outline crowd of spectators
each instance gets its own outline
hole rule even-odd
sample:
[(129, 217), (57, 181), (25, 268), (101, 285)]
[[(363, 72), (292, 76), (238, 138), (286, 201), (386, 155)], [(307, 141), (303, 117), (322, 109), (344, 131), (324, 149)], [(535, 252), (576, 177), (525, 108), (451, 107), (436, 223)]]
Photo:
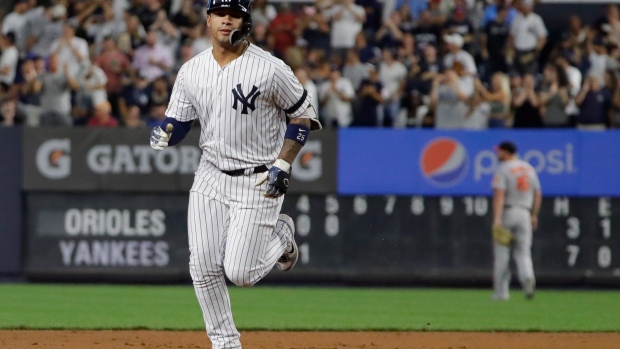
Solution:
[[(320, 0), (299, 4), (253, 0), (251, 12), (254, 25), (248, 40), (288, 63), (310, 95), (325, 127), (411, 127), (449, 129), (526, 128), (557, 128), (604, 129), (620, 125), (620, 89), (618, 85), (620, 50), (620, 13), (616, 5), (608, 5), (604, 14), (594, 23), (582, 23), (577, 15), (568, 16), (566, 29), (559, 40), (551, 41), (543, 19), (535, 13), (535, 0)], [(211, 35), (206, 24), (205, 0), (15, 0), (11, 12), (1, 15), (0, 58), (0, 115), (2, 125), (23, 124), (29, 126), (152, 127), (163, 119), (176, 74), (182, 65), (197, 54), (211, 47)]]

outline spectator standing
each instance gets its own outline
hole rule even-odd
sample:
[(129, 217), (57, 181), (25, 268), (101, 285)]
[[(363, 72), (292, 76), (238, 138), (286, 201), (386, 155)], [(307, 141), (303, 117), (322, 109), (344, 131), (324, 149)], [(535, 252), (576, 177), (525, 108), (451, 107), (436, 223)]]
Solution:
[(417, 46), (418, 50), (423, 50), (425, 46), (429, 44), (438, 47), (440, 38), (441, 27), (438, 27), (432, 20), (430, 12), (427, 10), (423, 10), (420, 14), (416, 27), (412, 32), (414, 36)]
[(89, 47), (87, 42), (83, 39), (75, 36), (75, 29), (71, 24), (66, 23), (63, 28), (63, 33), (61, 37), (52, 44), (51, 48), (52, 52), (58, 55), (59, 63), (62, 67), (66, 64), (69, 68), (69, 74), (74, 77), (76, 77), (80, 71), (90, 64)]
[(384, 126), (394, 126), (403, 127), (407, 121), (400, 118), (401, 100), (403, 96), (404, 86), (407, 75), (407, 71), (404, 65), (395, 59), (394, 52), (390, 49), (385, 48), (382, 52), (382, 61), (379, 70), (379, 78), (383, 88), (382, 93), (384, 100), (383, 99), (384, 110), (382, 124)]
[(15, 35), (15, 45), (20, 51), (24, 51), (26, 40), (25, 36), (26, 32), (27, 19), (25, 14), (29, 7), (27, 0), (16, 0), (13, 5), (13, 11), (7, 14), (2, 20), (2, 34), (6, 35), (11, 32)]
[(380, 28), (377, 31), (374, 37), (375, 41), (379, 47), (384, 48), (395, 48), (399, 46), (402, 42), (404, 38), (404, 31), (400, 27), (402, 22), (400, 12), (394, 11), (390, 16), (388, 20), (384, 21)]
[(297, 18), (291, 11), (290, 6), (287, 2), (282, 2), (280, 6), (280, 10), (274, 19), (270, 22), (269, 27), (270, 32), (274, 35), (275, 42), (274, 43), (274, 50), (277, 56), (284, 57), (285, 54), (289, 47), (292, 47), (296, 45), (295, 29)]
[(134, 56), (132, 65), (134, 69), (142, 71), (145, 75), (148, 81), (150, 82), (163, 75), (172, 67), (174, 63), (173, 58), (169, 50), (158, 42), (158, 32), (155, 30), (148, 30), (145, 44), (136, 50)]
[(440, 72), (444, 71), (444, 66), (442, 61), (438, 59), (437, 51), (436, 47), (432, 45), (428, 45), (423, 49), (423, 54), (419, 68), (420, 68), (418, 89), (422, 95), (429, 95), (431, 90), (433, 80)]
[(510, 25), (516, 16), (517, 12), (515, 8), (511, 6), (512, 4), (512, 0), (495, 0), (494, 4), (488, 5), (485, 9), (481, 25), (482, 28), (486, 27), (489, 22), (494, 22), (500, 11), (506, 10), (506, 22)]
[(380, 27), (382, 22), (382, 4), (377, 0), (356, 0), (355, 3), (363, 7), (366, 13), (366, 20), (363, 25), (363, 31), (369, 35), (371, 35), (377, 31)]
[(430, 107), (434, 110), (435, 118), (435, 128), (440, 129), (460, 129), (464, 127), (469, 107), (468, 103), (470, 96), (474, 93), (473, 89), (469, 90), (464, 85), (458, 75), (454, 70), (446, 70), (444, 74), (437, 75), (433, 81), (430, 98)]
[(70, 126), (74, 124), (71, 115), (71, 92), (77, 90), (79, 86), (78, 82), (70, 75), (68, 66), (66, 64), (61, 68), (59, 59), (57, 54), (52, 54), (49, 58), (48, 64), (49, 68), (47, 72), (38, 78), (40, 83), (35, 85), (34, 92), (41, 92), (41, 115), (40, 126)]
[(162, 8), (158, 13), (156, 20), (149, 28), (149, 30), (156, 30), (158, 35), (158, 42), (163, 46), (169, 50), (170, 55), (173, 59), (177, 57), (178, 48), (180, 47), (181, 33), (168, 19), (166, 12)]
[(79, 90), (77, 91), (76, 98), (82, 98), (87, 102), (83, 103), (95, 107), (105, 102), (109, 104), (106, 89), (107, 81), (107, 77), (104, 71), (98, 65), (88, 63), (88, 66), (79, 73), (76, 79), (79, 85)]
[(552, 64), (547, 64), (543, 71), (543, 82), (539, 96), (539, 100), (543, 122), (545, 128), (564, 128), (570, 126), (569, 118), (565, 111), (569, 101), (568, 81), (565, 73), (562, 67)]
[(568, 84), (569, 100), (565, 109), (565, 111), (569, 119), (572, 127), (574, 123), (574, 120), (579, 112), (579, 108), (575, 105), (575, 98), (579, 92), (581, 88), (582, 82), (582, 75), (580, 71), (575, 67), (571, 65), (569, 59), (563, 54), (556, 58), (555, 63), (562, 68), (567, 78)]
[(150, 92), (151, 89), (144, 73), (140, 71), (138, 71), (131, 85), (126, 86), (123, 90), (120, 98), (119, 99), (119, 109), (123, 119), (127, 118), (130, 106), (134, 105), (140, 107), (141, 115), (146, 116), (149, 112), (148, 108)]
[(95, 58), (94, 63), (103, 70), (107, 78), (106, 91), (114, 113), (119, 115), (118, 103), (118, 99), (123, 88), (123, 77), (129, 73), (130, 66), (130, 62), (126, 55), (118, 47), (116, 42), (113, 37), (107, 37), (103, 43), (103, 51)]
[(251, 17), (254, 24), (263, 24), (268, 27), (270, 23), (278, 14), (275, 7), (267, 2), (267, 0), (255, 0), (251, 6)]
[[(92, 37), (95, 46), (94, 53), (99, 53), (102, 48), (104, 39), (109, 36), (116, 38), (122, 33), (126, 31), (126, 22), (122, 19), (117, 19), (115, 15), (113, 7), (109, 4), (103, 4), (100, 6), (102, 14), (98, 16), (92, 16), (87, 19), (85, 26), (87, 34), (91, 39)], [(94, 22), (90, 19), (96, 19)]]
[(27, 58), (22, 63), (20, 69), (20, 74), (16, 76), (14, 87), (18, 94), (18, 100), (17, 107), (20, 113), (26, 115), (26, 124), (31, 127), (38, 127), (40, 124), (40, 115), (41, 111), (40, 104), (40, 96), (41, 84), (37, 77), (38, 74), (33, 59)]
[(311, 104), (318, 116), (319, 108), (319, 102), (318, 91), (316, 86), (309, 76), (307, 68), (303, 67), (299, 67), (294, 71), (295, 75), (298, 79), (304, 88), (308, 93), (308, 95), (311, 99)]
[(494, 20), (487, 22), (481, 35), (481, 55), (486, 64), (485, 71), (487, 77), (496, 72), (508, 73), (508, 67), (505, 56), (506, 50), (505, 50), (510, 31), (510, 27), (507, 16), (509, 11), (504, 7), (498, 10)]
[(343, 56), (346, 50), (355, 47), (355, 39), (358, 33), (362, 32), (362, 26), (366, 19), (366, 14), (363, 7), (355, 4), (353, 0), (338, 0), (337, 4), (333, 6), (326, 12), (326, 16), (331, 22), (331, 49), (336, 51), (333, 53)]
[(304, 41), (308, 51), (319, 49), (329, 53), (330, 47), (330, 27), (323, 12), (320, 8), (313, 6), (304, 6), (301, 16), (298, 17), (295, 29), (296, 31), (296, 36)]
[(474, 80), (475, 87), (481, 98), (481, 102), (488, 103), (489, 111), (488, 128), (505, 128), (510, 117), (511, 93), (508, 78), (504, 73), (498, 72), (492, 75), (490, 89), (486, 89), (479, 78)]
[(330, 66), (329, 78), (319, 87), (319, 96), (321, 104), (323, 108), (326, 124), (332, 127), (348, 127), (351, 123), (353, 119), (351, 101), (355, 95), (355, 91), (351, 83), (348, 79), (342, 77), (338, 66)]
[(383, 86), (380, 81), (377, 68), (373, 65), (367, 63), (368, 77), (361, 82), (357, 94), (360, 104), (359, 113), (357, 113), (353, 122), (353, 126), (368, 127), (377, 127), (380, 113), (382, 113), (382, 104), (384, 100), (381, 93)]
[(380, 61), (381, 55), (381, 51), (378, 47), (368, 44), (366, 37), (363, 32), (359, 32), (355, 39), (355, 48), (358, 52), (361, 62), (366, 63), (376, 64)]
[(597, 36), (592, 39), (588, 45), (589, 53), (588, 58), (590, 65), (587, 75), (597, 75), (600, 79), (604, 79), (604, 74), (610, 59), (608, 55), (608, 50), (603, 38), (599, 36)]
[(533, 12), (534, 0), (521, 0), (520, 12), (515, 18), (511, 25), (509, 40), (509, 46), (513, 51), (510, 55), (513, 60), (514, 67), (519, 74), (536, 74), (538, 70), (538, 61), (540, 53), (546, 44), (548, 32), (542, 18), (537, 14)]
[(443, 35), (458, 34), (462, 37), (464, 42), (463, 46), (463, 50), (470, 52), (474, 38), (474, 28), (467, 16), (467, 11), (465, 7), (456, 7), (452, 12), (452, 16), (447, 20), (444, 26)]
[(145, 29), (149, 30), (152, 24), (156, 22), (160, 11), (164, 10), (161, 4), (160, 0), (146, 0), (146, 4), (134, 7), (132, 12), (137, 14), (138, 17)]
[[(194, 9), (194, 0), (182, 0), (180, 11), (175, 14), (171, 19), (171, 21), (174, 25), (181, 33), (181, 42), (189, 38), (190, 32), (195, 25), (199, 24), (199, 19), (198, 12)], [(254, 10), (254, 7), (251, 8)]]
[(529, 74), (522, 77), (522, 86), (516, 88), (512, 103), (514, 110), (514, 117), (513, 128), (539, 128), (543, 127), (542, 119), (540, 115), (539, 100), (538, 95), (535, 90), (535, 80), (533, 75)]
[(14, 83), (19, 59), (19, 52), (15, 44), (15, 35), (11, 32), (10, 32), (0, 36), (0, 46), (1, 50), (0, 59), (0, 97), (4, 93), (8, 92), (10, 86)]
[(134, 51), (143, 45), (146, 39), (146, 32), (138, 17), (132, 14), (128, 14), (125, 19), (126, 25), (126, 32), (120, 33), (118, 40), (118, 45), (119, 49), (125, 53), (130, 57), (133, 57)]
[(356, 91), (358, 90), (362, 81), (368, 77), (368, 65), (361, 62), (357, 53), (355, 49), (348, 50), (344, 67), (343, 66), (342, 76), (346, 78), (351, 82), (353, 86)]
[(464, 40), (460, 34), (453, 34), (444, 36), (444, 41), (446, 42), (448, 51), (444, 58), (443, 63), (445, 68), (454, 70), (458, 75), (464, 87), (467, 91), (471, 91), (470, 96), (474, 89), (474, 78), (477, 74), (477, 70), (475, 62), (471, 54), (463, 50)]
[(46, 7), (42, 16), (33, 18), (29, 25), (30, 36), (27, 41), (26, 46), (26, 52), (31, 53), (46, 58), (52, 53), (52, 44), (62, 36), (64, 23), (66, 16), (66, 7), (60, 3), (53, 6)]
[(603, 79), (597, 74), (590, 74), (587, 78), (580, 92), (575, 99), (576, 103), (580, 108), (580, 112), (576, 120), (578, 129), (587, 130), (605, 130), (608, 124), (613, 123), (612, 96), (609, 90), (603, 87)]
[(576, 15), (571, 15), (568, 19), (568, 29), (562, 35), (562, 48), (567, 49), (576, 48), (581, 49), (585, 49), (588, 37), (588, 28), (583, 26), (580, 18)]

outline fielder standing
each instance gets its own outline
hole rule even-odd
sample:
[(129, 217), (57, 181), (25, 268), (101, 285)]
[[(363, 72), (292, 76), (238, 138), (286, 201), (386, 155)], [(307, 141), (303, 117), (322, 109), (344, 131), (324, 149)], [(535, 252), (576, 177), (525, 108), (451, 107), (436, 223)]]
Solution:
[(494, 176), (492, 186), (494, 192), (493, 197), (493, 212), (494, 216), (493, 227), (504, 227), (513, 235), (512, 242), (506, 245), (495, 240), (494, 245), (494, 289), (493, 300), (508, 300), (511, 275), (509, 263), (511, 250), (517, 268), (519, 280), (523, 288), (526, 298), (530, 299), (534, 296), (535, 280), (531, 253), (532, 233), (538, 226), (538, 215), (542, 200), (540, 183), (535, 170), (530, 164), (518, 158), (516, 146), (511, 142), (503, 142), (497, 148), (498, 159), (500, 164)]
[(294, 224), (290, 217), (279, 213), (289, 183), (291, 164), (308, 138), (310, 132), (321, 129), (309, 97), (287, 64), (245, 40), (251, 29), (250, 0), (210, 0), (207, 6), (207, 23), (212, 30), (213, 48), (202, 52), (182, 66), (177, 77), (163, 123), (151, 132), (151, 146), (159, 150), (178, 143), (186, 136), (194, 120), (198, 119), (201, 125), (200, 146), (203, 150), (189, 198), (188, 231), (190, 254), (190, 271), (196, 294), (202, 310), (207, 332), (214, 349), (241, 348), (240, 336), (233, 321), (225, 276), (238, 286), (251, 286), (260, 280), (276, 265), (283, 271), (292, 269), (300, 255), (294, 239)]

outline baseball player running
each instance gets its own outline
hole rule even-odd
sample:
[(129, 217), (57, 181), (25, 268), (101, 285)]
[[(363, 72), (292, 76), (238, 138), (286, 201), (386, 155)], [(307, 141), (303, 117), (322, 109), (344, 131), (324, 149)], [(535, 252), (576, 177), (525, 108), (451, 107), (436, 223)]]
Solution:
[(207, 7), (207, 22), (212, 31), (213, 48), (202, 52), (182, 66), (177, 77), (163, 123), (151, 131), (151, 147), (160, 150), (179, 143), (189, 131), (193, 120), (198, 119), (201, 125), (200, 146), (203, 150), (189, 198), (188, 229), (190, 256), (189, 267), (198, 301), (201, 307), (208, 335), (214, 349), (241, 348), (240, 336), (233, 321), (225, 276), (237, 286), (252, 286), (264, 277), (275, 265), (282, 271), (292, 270), (300, 254), (294, 239), (294, 224), (290, 217), (279, 213), (289, 183), (291, 164), (308, 138), (310, 131), (322, 129), (309, 97), (289, 67), (280, 60), (245, 40), (252, 27), (250, 12), (250, 0), (209, 0)]
[(517, 147), (511, 142), (503, 142), (496, 148), (500, 164), (493, 178), (492, 187), (494, 192), (493, 197), (493, 228), (505, 227), (512, 235), (512, 241), (501, 243), (496, 240), (494, 244), (494, 289), (493, 300), (508, 300), (511, 275), (509, 263), (511, 249), (518, 272), (519, 280), (525, 293), (526, 298), (530, 299), (534, 296), (535, 280), (531, 255), (532, 233), (537, 228), (538, 218), (542, 197), (540, 184), (537, 174), (531, 165), (517, 157)]

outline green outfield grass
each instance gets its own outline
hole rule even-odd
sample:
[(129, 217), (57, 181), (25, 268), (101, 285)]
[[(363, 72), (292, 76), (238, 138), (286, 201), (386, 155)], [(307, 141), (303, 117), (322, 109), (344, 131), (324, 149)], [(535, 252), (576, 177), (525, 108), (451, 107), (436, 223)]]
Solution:
[[(236, 323), (239, 329), (282, 330), (397, 330), (476, 331), (620, 331), (620, 292), (604, 291), (538, 291), (533, 301), (524, 300), (521, 292), (513, 291), (509, 302), (491, 302), (489, 290), (454, 289), (404, 289), (259, 287), (244, 289), (234, 287), (230, 289)], [(131, 286), (83, 285), (0, 284), (0, 328), (63, 329), (134, 329), (138, 328), (188, 330), (203, 330), (203, 325), (200, 310), (191, 286)]]

